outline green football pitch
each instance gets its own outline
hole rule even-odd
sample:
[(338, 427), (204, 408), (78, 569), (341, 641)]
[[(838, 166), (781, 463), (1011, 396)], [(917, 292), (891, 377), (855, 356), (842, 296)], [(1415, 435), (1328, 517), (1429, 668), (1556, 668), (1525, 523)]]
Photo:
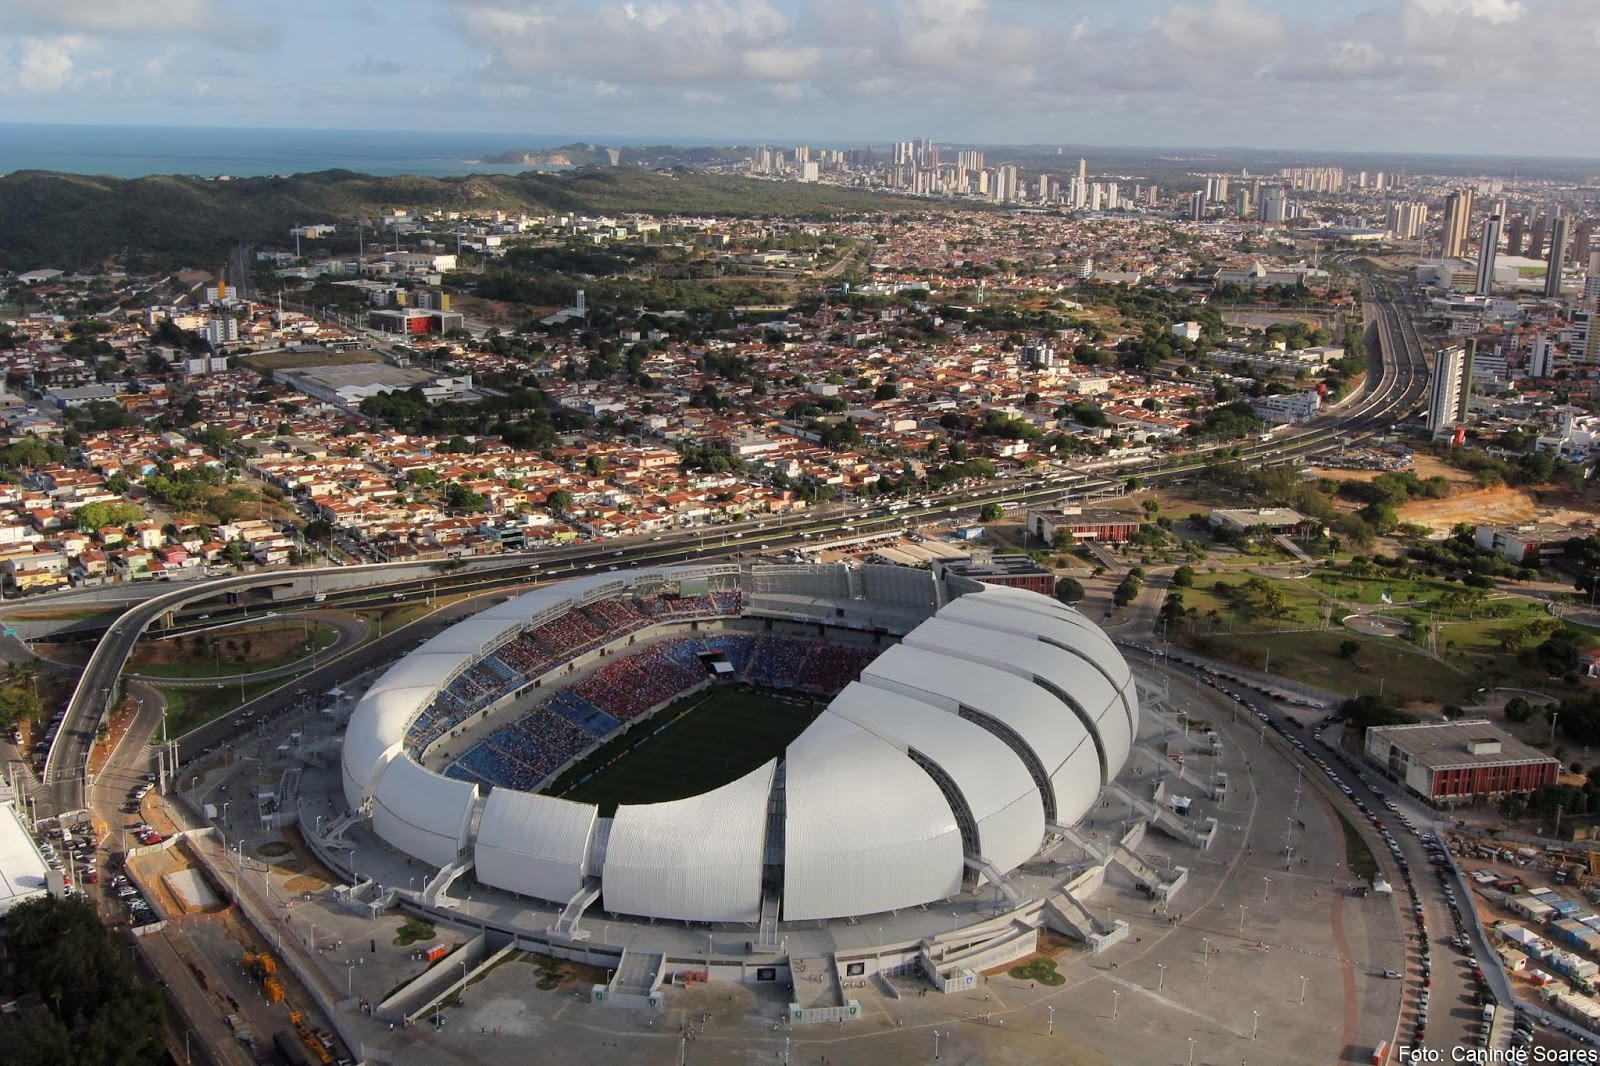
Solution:
[(612, 815), (617, 805), (668, 801), (696, 795), (731, 782), (777, 756), (822, 711), (827, 699), (762, 691), (741, 685), (692, 694), (603, 746), (557, 780), (548, 794), (599, 805), (602, 817)]

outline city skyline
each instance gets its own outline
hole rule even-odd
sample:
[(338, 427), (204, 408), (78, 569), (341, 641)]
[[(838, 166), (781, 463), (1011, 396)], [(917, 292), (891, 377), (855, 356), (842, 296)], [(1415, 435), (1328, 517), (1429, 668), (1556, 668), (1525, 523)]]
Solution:
[(1246, 145), (1263, 149), (1580, 156), (1596, 117), (1586, 86), (1587, 53), (1600, 30), (1600, 10), (1576, 0), (1337, 0), (1328, 3), (1142, 0), (1121, 4), (997, 4), (984, 0), (663, 0), (653, 3), (492, 0), (398, 0), (380, 9), (362, 2), (334, 10), (290, 0), (267, 12), (230, 0), (70, 0), (50, 6), (0, 0), (13, 33), (0, 47), (0, 94), (12, 121), (39, 123), (371, 129), (396, 125), (503, 135), (567, 135), (597, 139), (873, 143), (921, 134), (969, 144)]

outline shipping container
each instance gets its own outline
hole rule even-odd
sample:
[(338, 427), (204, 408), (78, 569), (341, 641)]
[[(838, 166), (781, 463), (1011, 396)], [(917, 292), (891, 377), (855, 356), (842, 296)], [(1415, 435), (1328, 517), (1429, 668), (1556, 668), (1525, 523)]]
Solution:
[(428, 962), (435, 962), (443, 958), (448, 952), (448, 948), (444, 945), (436, 945), (426, 950), (425, 957)]

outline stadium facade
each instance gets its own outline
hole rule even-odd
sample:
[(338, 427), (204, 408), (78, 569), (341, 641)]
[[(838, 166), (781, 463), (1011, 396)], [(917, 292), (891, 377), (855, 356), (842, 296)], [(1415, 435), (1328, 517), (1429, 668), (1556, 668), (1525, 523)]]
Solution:
[[(995, 883), (1037, 854), (1048, 835), (1078, 822), (1127, 761), (1140, 710), (1130, 669), (1106, 635), (1076, 611), (1036, 593), (892, 566), (722, 565), (577, 577), (504, 601), (434, 637), (386, 671), (360, 698), (350, 718), (342, 754), (343, 789), (351, 811), (369, 814), (373, 832), (391, 847), (451, 874), (468, 872), (482, 885), (579, 909), (600, 897), (607, 912), (655, 919), (752, 923), (779, 912), (784, 922), (849, 918), (922, 905)], [(588, 666), (675, 632), (710, 636), (741, 632), (785, 632), (882, 649), (783, 753), (734, 781), (679, 801), (622, 805), (608, 818), (594, 805), (446, 775), (438, 752), (490, 713), (548, 696)]]

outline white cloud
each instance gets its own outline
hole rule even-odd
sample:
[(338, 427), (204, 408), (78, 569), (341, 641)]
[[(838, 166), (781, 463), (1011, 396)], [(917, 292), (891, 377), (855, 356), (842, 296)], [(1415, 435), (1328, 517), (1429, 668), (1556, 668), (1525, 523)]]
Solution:
[(158, 31), (168, 33), (191, 33), (208, 31), (225, 21), (223, 12), (213, 0), (52, 0), (48, 3), (40, 3), (35, 0), (0, 0), (0, 10), (9, 22), (38, 25), (94, 35), (120, 35)]
[(23, 91), (29, 93), (55, 93), (67, 88), (72, 83), (75, 67), (75, 54), (83, 49), (83, 40), (72, 37), (60, 37), (51, 39), (30, 38), (24, 40), (15, 73), (15, 84)]
[(1526, 12), (1525, 5), (1518, 0), (1414, 0), (1417, 6), (1428, 15), (1436, 16), (1443, 15), (1453, 16), (1462, 15), (1496, 24), (1512, 23), (1520, 19)]

